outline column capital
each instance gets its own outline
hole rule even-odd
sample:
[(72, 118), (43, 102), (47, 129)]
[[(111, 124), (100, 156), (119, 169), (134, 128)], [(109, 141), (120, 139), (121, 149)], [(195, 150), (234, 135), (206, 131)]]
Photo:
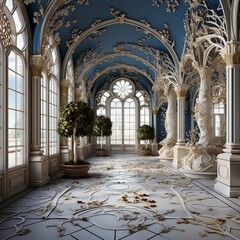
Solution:
[(174, 89), (176, 93), (178, 99), (179, 98), (186, 98), (186, 95), (189, 88), (189, 86), (185, 84), (178, 84), (174, 86)]
[(43, 63), (43, 57), (40, 55), (32, 55), (30, 58), (30, 63), (32, 75), (32, 77), (37, 77), (41, 78), (42, 77)]
[(75, 99), (76, 101), (80, 101), (82, 96), (82, 88), (80, 87), (78, 88), (76, 88), (75, 91)]
[(70, 85), (70, 80), (66, 79), (62, 79), (60, 83), (62, 95), (65, 96), (68, 94), (68, 89)]
[(226, 66), (233, 65), (239, 65), (240, 63), (240, 42), (236, 41), (230, 41), (229, 43), (228, 41), (224, 50), (223, 57), (226, 63)]
[(157, 114), (159, 110), (156, 106), (153, 106), (152, 108), (152, 112), (154, 115), (158, 115)]

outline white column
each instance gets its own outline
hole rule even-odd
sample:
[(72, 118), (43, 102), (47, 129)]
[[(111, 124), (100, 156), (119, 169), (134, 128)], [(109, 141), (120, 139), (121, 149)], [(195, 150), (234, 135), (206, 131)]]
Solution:
[(38, 55), (33, 55), (30, 60), (32, 77), (32, 102), (31, 100), (32, 108), (32, 116), (31, 123), (32, 121), (31, 146), (31, 153), (29, 165), (30, 171), (29, 170), (30, 178), (30, 186), (41, 186), (45, 184), (49, 181), (49, 175), (48, 158), (43, 155), (43, 151), (41, 149), (41, 87), (42, 69), (43, 63), (42, 56)]
[(240, 85), (240, 42), (231, 41), (227, 43), (226, 50), (225, 58), (226, 64), (226, 96), (227, 100), (226, 109), (226, 143), (224, 153), (217, 155), (217, 174), (216, 183), (214, 186), (215, 189), (229, 197), (240, 197), (240, 131), (240, 91), (239, 93)]

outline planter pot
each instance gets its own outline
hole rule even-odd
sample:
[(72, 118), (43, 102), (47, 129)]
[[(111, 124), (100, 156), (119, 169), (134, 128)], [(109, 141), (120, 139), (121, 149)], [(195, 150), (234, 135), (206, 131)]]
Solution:
[(150, 149), (138, 149), (138, 154), (142, 156), (148, 156), (152, 155), (152, 150)]
[(104, 157), (109, 155), (107, 150), (105, 149), (96, 149), (96, 151), (95, 152), (98, 157)]
[(71, 178), (80, 178), (88, 176), (88, 172), (90, 167), (90, 163), (86, 162), (83, 162), (85, 163), (73, 165), (63, 164), (62, 163), (61, 167), (64, 173), (64, 177)]

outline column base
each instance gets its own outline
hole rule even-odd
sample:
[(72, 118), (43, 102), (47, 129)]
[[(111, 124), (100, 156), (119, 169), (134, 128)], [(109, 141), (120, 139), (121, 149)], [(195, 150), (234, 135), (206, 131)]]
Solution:
[(187, 176), (194, 178), (209, 179), (213, 179), (217, 176), (217, 172), (216, 155), (223, 151), (221, 149), (214, 146), (209, 145), (205, 147), (206, 146), (198, 145), (193, 145), (193, 144), (189, 146), (189, 150), (188, 154), (184, 157), (182, 159), (182, 166), (180, 170)]
[(188, 171), (181, 168), (180, 167), (180, 171), (187, 177), (189, 177), (193, 179), (205, 179), (210, 180), (215, 179), (217, 175), (216, 171), (210, 172), (193, 171)]
[(228, 197), (240, 197), (240, 174), (239, 176), (240, 168), (240, 155), (226, 152), (225, 153), (219, 154), (217, 157), (217, 173), (216, 184), (214, 185), (214, 189)]
[(179, 146), (179, 144), (175, 145), (173, 150), (174, 152), (174, 156), (172, 166), (177, 169), (181, 168), (182, 165), (181, 160), (181, 159), (187, 155), (189, 150), (185, 145), (185, 142), (184, 144), (180, 144)]
[(47, 157), (43, 155), (33, 155), (30, 157), (29, 166), (29, 175), (30, 179), (29, 184), (31, 186), (42, 186), (48, 183), (50, 179), (49, 176), (49, 166), (48, 157)]
[(240, 197), (240, 187), (231, 187), (224, 184), (220, 182), (216, 182), (214, 185), (214, 189), (220, 193), (227, 197), (233, 198), (237, 198)]
[(158, 143), (152, 143), (152, 155), (154, 156), (158, 156), (159, 155), (158, 152)]
[(172, 161), (173, 159), (173, 150), (174, 144), (172, 140), (173, 139), (165, 139), (161, 142), (159, 142), (163, 145), (162, 146), (159, 150), (158, 152), (159, 154), (159, 159), (163, 161)]

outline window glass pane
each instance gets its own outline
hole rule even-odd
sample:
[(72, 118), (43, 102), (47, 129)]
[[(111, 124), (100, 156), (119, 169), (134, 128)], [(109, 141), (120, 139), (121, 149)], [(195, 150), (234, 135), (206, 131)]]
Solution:
[(13, 91), (9, 89), (8, 92), (8, 108), (15, 109), (16, 107), (16, 106), (15, 91)]
[(11, 13), (13, 9), (13, 0), (6, 0), (6, 3), (5, 4), (8, 8)]
[(21, 94), (17, 93), (16, 95), (17, 99), (17, 104), (16, 108), (19, 110), (23, 111), (24, 107), (24, 96)]
[(15, 74), (13, 71), (9, 70), (8, 73), (8, 79), (9, 79), (8, 83), (8, 87), (12, 89), (16, 89), (15, 80), (16, 75)]
[(16, 10), (13, 14), (13, 16), (16, 28), (16, 32), (18, 32), (22, 29), (23, 23), (22, 25), (23, 20), (22, 22), (22, 16), (21, 18), (20, 13), (17, 8)]
[(25, 32), (23, 33), (18, 35), (17, 38), (17, 45), (19, 49), (24, 49), (26, 44), (26, 39)]
[(10, 110), (9, 108), (8, 113), (8, 128), (15, 128), (16, 124), (16, 118), (15, 111), (14, 110)]
[(16, 65), (14, 64), (16, 64), (15, 59), (16, 61), (16, 54), (13, 52), (11, 52), (8, 58), (8, 68), (14, 71), (14, 73), (16, 69)]

